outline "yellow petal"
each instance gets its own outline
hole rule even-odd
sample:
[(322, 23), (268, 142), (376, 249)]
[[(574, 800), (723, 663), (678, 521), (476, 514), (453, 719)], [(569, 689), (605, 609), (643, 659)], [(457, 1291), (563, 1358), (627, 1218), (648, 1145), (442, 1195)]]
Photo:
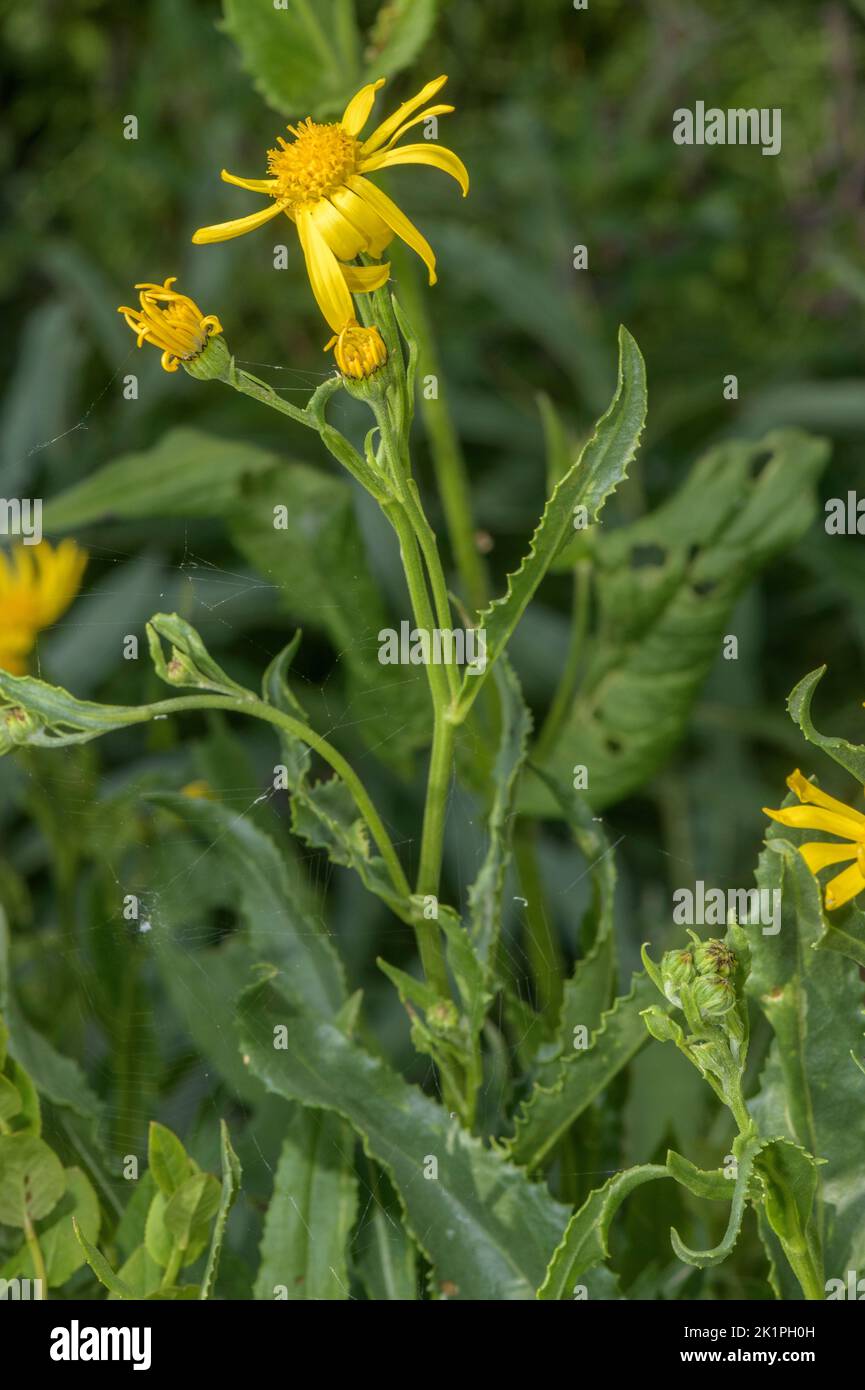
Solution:
[(339, 262), (317, 228), (310, 209), (306, 207), (298, 210), (296, 222), (312, 290), (321, 311), (333, 331), (339, 333), (348, 321), (354, 317), (354, 307)]
[(364, 233), (356, 227), (334, 206), (327, 199), (321, 199), (309, 209), (317, 229), (339, 260), (352, 260), (368, 247), (368, 240)]
[(379, 258), (384, 250), (393, 238), (394, 233), (378, 214), (349, 188), (343, 185), (330, 195), (329, 201), (367, 238), (366, 249), (370, 255)]
[(859, 841), (864, 838), (862, 826), (854, 819), (822, 809), (803, 805), (774, 810), (767, 808), (763, 808), (765, 814), (774, 820), (789, 827), (827, 831), (848, 840)]
[(206, 244), (223, 241), (234, 238), (254, 229), (270, 220), (282, 211), (280, 203), (273, 203), (260, 211), (246, 217), (198, 229), (191, 238), (194, 244)]
[(824, 792), (803, 776), (797, 768), (787, 780), (787, 784), (801, 802), (815, 804), (857, 821), (865, 830), (865, 815)]
[(346, 181), (349, 187), (378, 213), (382, 220), (423, 259), (428, 268), (430, 285), (436, 284), (435, 256), (429, 244), (418, 230), (391, 199), (376, 186), (369, 181), (357, 175), (350, 175)]
[(381, 287), (389, 280), (391, 267), (389, 262), (385, 262), (380, 265), (361, 266), (347, 265), (342, 265), (341, 269), (348, 289), (353, 293), (368, 293)]
[(278, 180), (274, 178), (260, 179), (246, 179), (232, 174), (223, 168), (220, 176), (223, 181), (240, 187), (253, 192), (269, 193), (277, 187)]
[(392, 147), (408, 129), (427, 120), (431, 117), (452, 113), (455, 109), (452, 105), (438, 104), (424, 109), (405, 122), (393, 132), (386, 143), (385, 149)]
[(844, 905), (865, 889), (865, 877), (857, 864), (851, 866), (831, 880), (827, 885), (825, 891), (825, 906), (827, 910), (834, 910)]
[(385, 83), (385, 78), (380, 78), (374, 82), (365, 85), (349, 102), (344, 112), (340, 123), (345, 131), (351, 136), (356, 137), (366, 123), (374, 103), (376, 93)]
[(840, 863), (856, 859), (857, 855), (857, 845), (848, 843), (836, 844), (825, 842), (809, 842), (798, 847), (799, 852), (802, 856), (811, 872), (815, 874), (832, 864)]
[(404, 164), (425, 164), (438, 168), (451, 175), (460, 185), (464, 197), (469, 191), (469, 175), (464, 163), (455, 153), (445, 147), (435, 144), (415, 143), (386, 150), (363, 160), (359, 166), (361, 173), (368, 173), (374, 170)]
[(367, 154), (381, 147), (394, 133), (407, 118), (441, 89), (447, 80), (447, 76), (441, 76), (428, 83), (412, 98), (401, 104), (397, 111), (378, 126), (362, 147), (362, 153)]

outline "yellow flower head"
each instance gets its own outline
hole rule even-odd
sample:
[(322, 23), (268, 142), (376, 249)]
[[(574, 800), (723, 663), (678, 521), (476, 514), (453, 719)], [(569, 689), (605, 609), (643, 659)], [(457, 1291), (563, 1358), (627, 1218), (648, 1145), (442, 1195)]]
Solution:
[(293, 140), (278, 139), (277, 147), (268, 151), (268, 178), (246, 180), (222, 170), (222, 179), (253, 192), (268, 194), (273, 204), (249, 216), (196, 230), (192, 241), (201, 244), (226, 240), (249, 232), (283, 211), (296, 225), (314, 296), (324, 316), (337, 335), (354, 316), (351, 293), (367, 293), (387, 282), (390, 265), (345, 265), (363, 253), (378, 259), (396, 234), (426, 262), (430, 283), (435, 283), (435, 257), (431, 246), (395, 203), (366, 176), (394, 165), (415, 163), (435, 166), (454, 177), (466, 196), (470, 179), (463, 163), (451, 150), (429, 141), (398, 146), (397, 142), (410, 127), (454, 109), (449, 104), (421, 107), (440, 90), (448, 78), (441, 76), (431, 81), (374, 130), (364, 142), (359, 138), (384, 78), (364, 86), (349, 102), (339, 122), (323, 124), (309, 119), (288, 128)]
[(87, 562), (87, 553), (71, 540), (64, 540), (56, 549), (44, 541), (35, 546), (16, 545), (8, 554), (0, 553), (0, 667), (15, 674), (24, 674), (27, 668), (27, 659), (35, 644), (38, 633), (55, 622), (71, 603), (78, 592)]
[(344, 376), (359, 379), (369, 376), (387, 362), (387, 348), (376, 326), (363, 327), (352, 318), (339, 333), (333, 336), (325, 347), (325, 351), (333, 348), (337, 365)]
[(848, 863), (849, 867), (830, 880), (825, 889), (824, 904), (827, 910), (834, 910), (844, 905), (865, 889), (865, 815), (823, 792), (806, 779), (798, 769), (787, 780), (787, 784), (803, 804), (777, 810), (764, 808), (764, 813), (781, 824), (795, 828), (825, 831), (841, 837), (843, 843), (809, 842), (797, 847), (813, 875), (831, 865)]
[(191, 360), (201, 353), (210, 337), (223, 331), (218, 318), (213, 315), (203, 316), (194, 301), (171, 288), (177, 277), (168, 277), (163, 285), (144, 283), (134, 286), (139, 291), (140, 309), (121, 306), (118, 310), (137, 337), (139, 348), (145, 341), (162, 349), (161, 365), (167, 372), (176, 371), (181, 361)]

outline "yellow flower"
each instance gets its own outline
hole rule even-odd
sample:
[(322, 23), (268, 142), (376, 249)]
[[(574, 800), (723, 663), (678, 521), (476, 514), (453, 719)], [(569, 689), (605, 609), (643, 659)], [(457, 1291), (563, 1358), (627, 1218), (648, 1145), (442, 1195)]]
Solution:
[(333, 347), (336, 363), (343, 375), (358, 379), (366, 378), (387, 362), (387, 348), (376, 326), (363, 327), (354, 318), (347, 323), (339, 334), (335, 334), (325, 346), (325, 352)]
[(120, 306), (118, 310), (124, 317), (127, 324), (137, 336), (139, 348), (145, 341), (162, 349), (161, 365), (167, 372), (176, 371), (181, 361), (193, 359), (201, 353), (210, 337), (223, 331), (218, 318), (213, 315), (203, 316), (194, 301), (171, 288), (177, 277), (167, 277), (163, 285), (144, 283), (134, 286), (140, 293), (140, 309)]
[(793, 828), (826, 831), (842, 838), (843, 843), (809, 842), (797, 847), (813, 875), (831, 865), (846, 863), (850, 866), (830, 880), (825, 889), (824, 903), (827, 910), (834, 910), (844, 905), (865, 889), (865, 815), (823, 792), (806, 779), (798, 769), (787, 779), (787, 784), (803, 804), (778, 810), (763, 808), (765, 813), (774, 820)]
[(397, 146), (396, 142), (411, 127), (431, 117), (453, 111), (452, 105), (435, 105), (419, 110), (448, 80), (443, 75), (431, 81), (374, 130), (364, 142), (358, 138), (369, 117), (382, 78), (365, 86), (350, 100), (339, 122), (323, 124), (309, 119), (288, 128), (294, 140), (278, 139), (278, 147), (268, 151), (268, 178), (249, 180), (222, 171), (222, 179), (253, 192), (267, 194), (274, 202), (260, 211), (239, 219), (197, 230), (192, 240), (199, 244), (222, 241), (250, 232), (283, 211), (296, 225), (313, 293), (324, 316), (337, 335), (353, 317), (352, 293), (368, 293), (387, 282), (390, 265), (359, 266), (343, 264), (365, 253), (377, 260), (396, 234), (426, 262), (430, 283), (435, 283), (435, 257), (431, 246), (395, 203), (365, 176), (397, 164), (432, 164), (455, 178), (466, 196), (469, 178), (463, 162), (449, 149), (427, 141)]
[(8, 555), (0, 554), (0, 667), (15, 674), (24, 674), (27, 668), (27, 659), (35, 644), (38, 633), (55, 622), (71, 603), (78, 592), (87, 562), (87, 554), (71, 540), (65, 540), (55, 549), (46, 541), (34, 546), (16, 545)]

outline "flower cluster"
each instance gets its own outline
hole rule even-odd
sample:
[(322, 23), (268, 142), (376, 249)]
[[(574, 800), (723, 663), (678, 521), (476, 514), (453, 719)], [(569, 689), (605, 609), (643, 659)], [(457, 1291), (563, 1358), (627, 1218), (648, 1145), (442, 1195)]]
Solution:
[[(198, 229), (191, 238), (197, 245), (225, 241), (252, 231), (282, 213), (295, 225), (313, 295), (333, 334), (325, 350), (334, 348), (337, 365), (344, 376), (360, 380), (380, 369), (388, 359), (384, 340), (375, 324), (360, 325), (352, 296), (368, 296), (387, 284), (391, 266), (380, 258), (396, 236), (423, 258), (432, 285), (436, 282), (435, 255), (427, 240), (391, 198), (368, 176), (399, 164), (433, 165), (456, 179), (465, 197), (469, 184), (467, 169), (455, 153), (432, 140), (398, 144), (408, 129), (454, 110), (449, 104), (424, 105), (439, 92), (448, 78), (442, 75), (428, 83), (362, 140), (361, 136), (384, 78), (367, 84), (351, 98), (339, 122), (321, 123), (309, 118), (287, 128), (291, 140), (281, 136), (267, 154), (267, 178), (246, 179), (222, 170), (222, 180), (271, 199), (267, 206), (247, 216)], [(140, 309), (120, 308), (141, 345), (145, 340), (163, 349), (162, 366), (170, 372), (202, 355), (210, 336), (222, 333), (218, 318), (202, 315), (194, 301), (172, 290), (173, 276), (162, 285), (141, 285)]]
[(713, 938), (703, 943), (691, 932), (694, 944), (691, 949), (668, 951), (662, 958), (660, 968), (664, 992), (669, 1001), (678, 1007), (682, 1007), (681, 990), (688, 987), (701, 1018), (706, 1019), (718, 1018), (728, 1013), (736, 1004), (736, 994), (730, 977), (734, 974), (737, 962), (734, 952), (722, 941)]
[(750, 1120), (742, 1096), (741, 1084), (748, 1052), (749, 1022), (743, 987), (750, 965), (750, 953), (745, 932), (733, 922), (728, 928), (726, 940), (702, 940), (690, 930), (691, 946), (666, 952), (657, 966), (643, 946), (642, 958), (648, 976), (670, 1004), (683, 1013), (687, 1032), (669, 1010), (653, 1006), (641, 1012), (649, 1033), (658, 1041), (673, 1041), (734, 1113), (742, 1133), (750, 1127)]

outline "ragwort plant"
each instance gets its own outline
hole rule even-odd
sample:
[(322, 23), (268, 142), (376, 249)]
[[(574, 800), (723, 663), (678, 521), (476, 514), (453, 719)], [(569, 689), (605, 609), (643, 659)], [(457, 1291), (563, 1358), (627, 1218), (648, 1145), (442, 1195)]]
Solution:
[[(409, 162), (447, 172), (466, 195), (470, 178), (459, 157), (433, 140), (405, 144), (404, 134), (453, 110), (432, 101), (446, 81), (438, 76), (363, 137), (382, 79), (364, 84), (335, 123), (305, 119), (268, 151), (265, 178), (222, 178), (270, 201), (253, 213), (194, 232), (197, 245), (241, 236), (283, 213), (295, 226), (314, 298), (327, 324), (336, 367), (300, 407), (237, 363), (223, 322), (166, 281), (138, 284), (139, 305), (120, 309), (140, 345), (156, 346), (165, 370), (230, 389), (308, 429), (378, 507), (395, 535), (410, 600), (417, 662), (425, 667), (431, 737), (417, 870), (412, 876), (367, 783), (306, 712), (291, 675), (301, 636), (295, 633), (251, 689), (220, 667), (193, 626), (177, 613), (154, 613), (146, 627), (154, 672), (173, 694), (140, 706), (91, 703), (26, 672), (37, 633), (75, 598), (86, 559), (72, 541), (20, 556), (0, 572), (7, 609), (0, 645), (0, 752), (67, 748), (137, 726), (213, 710), (268, 726), (281, 751), (273, 785), (287, 792), (295, 837), (358, 876), (366, 892), (415, 934), (420, 972), (378, 961), (409, 1015), (413, 1047), (432, 1062), (434, 1087), (412, 1085), (382, 1058), (330, 937), (310, 913), (295, 871), (256, 825), (232, 814), (202, 786), (148, 792), (149, 805), (224, 849), (246, 928), (235, 1007), (237, 1088), (254, 1105), (267, 1093), (295, 1104), (264, 1222), (255, 1297), (342, 1297), (350, 1285), (387, 1298), (564, 1299), (623, 1296), (610, 1245), (614, 1214), (644, 1183), (672, 1183), (681, 1220), (708, 1232), (720, 1207), (723, 1233), (715, 1245), (693, 1249), (673, 1227), (625, 1293), (664, 1298), (699, 1293), (701, 1273), (731, 1256), (750, 1208), (765, 1250), (764, 1278), (778, 1298), (820, 1299), (865, 1258), (860, 966), (865, 965), (863, 918), (851, 901), (865, 886), (865, 819), (796, 773), (789, 784), (802, 804), (767, 813), (793, 834), (768, 840), (757, 871), (758, 888), (781, 892), (782, 919), (769, 929), (756, 913), (720, 918), (724, 938), (690, 932), (616, 994), (615, 860), (597, 811), (660, 764), (677, 733), (652, 723), (653, 644), (664, 623), (681, 634), (682, 668), (661, 673), (693, 693), (740, 585), (806, 527), (823, 446), (793, 431), (769, 436), (767, 466), (752, 478), (751, 462), (764, 446), (730, 445), (711, 453), (662, 512), (605, 535), (601, 513), (636, 455), (646, 414), (645, 366), (633, 337), (620, 329), (617, 385), (609, 406), (576, 456), (550, 405), (543, 405), (552, 488), (521, 563), (498, 598), (485, 605), (460, 454), (445, 447), (436, 462), (457, 574), (450, 580), (411, 465), (419, 361), (431, 350), (426, 325), (416, 329), (383, 257), (396, 237), (419, 255), (435, 283), (435, 253), (375, 176)], [(1, 1277), (38, 1280), (43, 1297), (87, 1268), (114, 1298), (211, 1298), (217, 1291), (227, 1220), (243, 1178), (223, 1119), (220, 1180), (199, 1168), (171, 1129), (152, 1123), (146, 1172), (120, 1214), (80, 1166), (63, 1163), (42, 1133), (40, 1093), (50, 1106), (63, 1098), (63, 1060), (40, 1045), (19, 1003), (4, 937), (0, 983), (0, 1224), (16, 1233)], [(646, 1040), (675, 1045), (723, 1105), (718, 1166), (704, 1171), (679, 1152), (618, 1171), (585, 1195), (572, 1180), (582, 1127), (604, 1124), (604, 1106)], [(539, 882), (531, 819), (552, 809), (569, 825), (594, 891), (576, 967), (568, 974), (535, 901), (527, 901), (525, 949), (534, 988), (529, 1002), (515, 983), (502, 937), (503, 899), (514, 850), (524, 886)], [(546, 574), (574, 575), (573, 635), (555, 702), (537, 737), (506, 649)], [(461, 777), (485, 807), (488, 845), (478, 874), (461, 902), (441, 899), (443, 836), (454, 779)], [(793, 692), (790, 710), (806, 737), (865, 783), (865, 749), (816, 734), (809, 711), (818, 671)], [(361, 1263), (351, 1254), (359, 1174), (396, 1221)], [(630, 550), (668, 536), (674, 521), (683, 529), (689, 555), (674, 576), (633, 569)], [(301, 1183), (322, 1185), (302, 1274), (287, 1201)], [(331, 421), (340, 393), (368, 412), (362, 448)], [(432, 637), (472, 633), (477, 660), (434, 659)], [(704, 495), (723, 500), (728, 562), (714, 543)], [(763, 1014), (761, 1058), (748, 1068), (753, 1014)], [(834, 863), (849, 864), (821, 898), (815, 875)], [(798, 841), (800, 829), (837, 834), (842, 842)], [(799, 497), (776, 518), (792, 477)], [(486, 773), (478, 779), (464, 754), (468, 745)]]

